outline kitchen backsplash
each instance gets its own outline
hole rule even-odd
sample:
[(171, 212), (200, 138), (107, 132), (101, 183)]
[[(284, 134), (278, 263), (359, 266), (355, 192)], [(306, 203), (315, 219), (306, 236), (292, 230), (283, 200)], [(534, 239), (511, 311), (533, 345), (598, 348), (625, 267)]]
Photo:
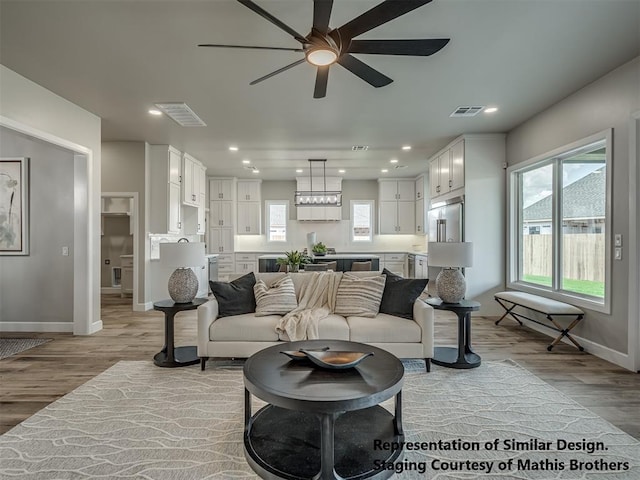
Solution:
[(330, 222), (323, 223), (319, 222), (309, 222), (289, 221), (288, 242), (267, 242), (266, 235), (239, 235), (235, 237), (235, 251), (256, 252), (280, 252), (293, 249), (302, 250), (307, 246), (306, 235), (310, 232), (316, 232), (316, 238), (318, 242), (322, 242), (329, 247), (335, 248), (337, 252), (373, 252), (426, 251), (426, 237), (421, 235), (374, 235), (372, 242), (350, 242), (350, 221)]

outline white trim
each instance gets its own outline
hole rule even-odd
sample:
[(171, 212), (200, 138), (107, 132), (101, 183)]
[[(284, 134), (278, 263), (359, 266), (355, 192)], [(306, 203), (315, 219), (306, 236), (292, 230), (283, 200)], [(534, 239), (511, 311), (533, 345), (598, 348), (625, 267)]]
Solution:
[[(375, 211), (375, 200), (350, 200), (350, 208), (349, 212), (350, 216), (349, 225), (349, 237), (348, 241), (350, 245), (362, 245), (367, 246), (372, 244), (374, 239), (374, 235), (376, 231), (375, 218), (376, 218)], [(362, 240), (356, 241), (353, 239), (354, 219), (354, 204), (370, 204), (370, 240)]]
[[(99, 210), (94, 204), (95, 191), (92, 180), (94, 173), (94, 157), (91, 149), (22, 123), (7, 117), (0, 115), (0, 125), (43, 141), (73, 151), (74, 155), (74, 252), (73, 259), (74, 269), (74, 282), (73, 317), (72, 330), (75, 335), (87, 335), (93, 333), (98, 325), (103, 325), (100, 320), (94, 318), (94, 302), (99, 299), (99, 279), (93, 261), (95, 254), (92, 239), (99, 232), (96, 214)], [(47, 326), (58, 325), (58, 323), (48, 323)], [(31, 325), (31, 323), (26, 323), (22, 325)]]
[[(626, 354), (612, 349), (576, 335), (572, 333), (572, 336), (585, 348), (585, 352), (610, 362), (623, 368), (630, 370), (634, 370), (630, 357)], [(541, 325), (526, 320), (521, 318), (521, 321), (529, 328), (545, 335), (554, 339), (557, 335), (556, 331)], [(575, 348), (575, 345), (563, 337), (562, 342)]]
[[(290, 220), (289, 216), (290, 214), (290, 204), (289, 200), (265, 200), (264, 204), (265, 206), (265, 240), (267, 244), (278, 245), (288, 245), (291, 237)], [(285, 205), (286, 210), (285, 215), (285, 241), (275, 240), (270, 240), (270, 205)]]
[(133, 306), (133, 311), (148, 311), (152, 309), (153, 307), (153, 302), (148, 302), (144, 303), (134, 303)]
[(102, 294), (120, 294), (121, 292), (121, 287), (101, 287), (100, 292)]
[(73, 333), (74, 329), (74, 322), (0, 322), (0, 332), (36, 332), (59, 333)]
[(638, 166), (640, 158), (640, 109), (631, 115), (630, 125), (629, 156), (629, 232), (627, 241), (623, 241), (623, 248), (627, 253), (629, 261), (628, 304), (628, 349), (632, 370), (640, 373), (640, 296), (638, 292), (640, 288), (640, 256), (638, 252), (640, 245), (640, 223), (637, 218), (640, 213), (640, 170)]
[[(523, 291), (551, 298), (605, 314), (611, 314), (611, 293), (612, 271), (611, 255), (612, 196), (612, 171), (613, 129), (606, 129), (602, 131), (518, 163), (507, 168), (507, 273), (506, 284), (507, 288)], [(554, 290), (544, 287), (537, 287), (532, 284), (526, 284), (518, 281), (518, 264), (520, 249), (519, 235), (522, 230), (518, 224), (520, 206), (518, 202), (518, 188), (514, 173), (526, 171), (530, 167), (546, 160), (553, 161), (556, 157), (565, 156), (572, 151), (604, 139), (606, 146), (606, 184), (605, 227), (605, 295), (602, 303), (564, 290), (558, 290), (560, 280), (559, 271), (554, 271)], [(554, 222), (554, 266), (556, 270), (560, 268), (557, 255), (560, 238), (558, 234), (559, 222)], [(553, 214), (558, 216), (561, 193), (554, 196)], [(557, 165), (554, 161), (553, 187), (556, 191), (557, 171)]]

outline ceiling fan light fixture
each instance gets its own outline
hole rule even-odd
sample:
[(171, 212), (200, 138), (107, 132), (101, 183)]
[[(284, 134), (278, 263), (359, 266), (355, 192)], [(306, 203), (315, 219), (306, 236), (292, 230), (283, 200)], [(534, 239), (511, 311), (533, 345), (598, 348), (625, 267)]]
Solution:
[(305, 52), (306, 58), (308, 62), (316, 66), (325, 66), (333, 64), (338, 58), (338, 51), (334, 49), (329, 46), (320, 46), (318, 47), (313, 47), (309, 49)]

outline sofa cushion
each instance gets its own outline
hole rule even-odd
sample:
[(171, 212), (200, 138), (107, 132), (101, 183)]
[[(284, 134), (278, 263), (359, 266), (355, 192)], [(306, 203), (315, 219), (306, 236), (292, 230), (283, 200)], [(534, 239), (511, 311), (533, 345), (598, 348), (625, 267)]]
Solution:
[[(333, 314), (330, 314), (321, 320), (318, 326), (319, 337), (322, 339), (335, 339), (348, 341), (350, 336), (349, 327), (345, 318), (341, 316)], [(290, 341), (286, 333), (283, 333), (278, 336), (281, 341)]]
[(380, 312), (408, 319), (413, 319), (413, 305), (417, 298), (422, 294), (428, 283), (429, 279), (406, 279), (391, 272), (385, 268), (382, 273), (386, 275), (386, 280), (383, 294), (380, 306)]
[(254, 286), (254, 291), (256, 304), (256, 308), (255, 312), (256, 316), (263, 316), (276, 314), (283, 315), (289, 312), (298, 306), (293, 280), (288, 276), (275, 281), (269, 288), (263, 280), (258, 280)]
[(255, 274), (252, 272), (230, 282), (210, 281), (210, 287), (219, 305), (219, 312), (218, 317), (223, 317), (232, 316), (255, 312), (256, 303), (253, 288), (256, 282)]
[(346, 318), (350, 329), (350, 340), (355, 342), (368, 343), (417, 343), (421, 341), (421, 330), (416, 321), (380, 313), (375, 318), (366, 318), (359, 316), (350, 316)]
[(340, 282), (336, 295), (336, 303), (334, 311), (337, 315), (348, 316), (355, 315), (365, 317), (374, 317), (378, 313), (383, 292), (385, 285), (385, 275), (380, 275), (369, 277), (363, 277), (355, 276), (345, 272)]
[(220, 341), (240, 341), (244, 342), (253, 341), (278, 341), (278, 336), (275, 330), (276, 325), (281, 317), (278, 315), (273, 315), (260, 317), (256, 317), (254, 313), (231, 316), (216, 319), (212, 324), (209, 330), (209, 335), (211, 340)]

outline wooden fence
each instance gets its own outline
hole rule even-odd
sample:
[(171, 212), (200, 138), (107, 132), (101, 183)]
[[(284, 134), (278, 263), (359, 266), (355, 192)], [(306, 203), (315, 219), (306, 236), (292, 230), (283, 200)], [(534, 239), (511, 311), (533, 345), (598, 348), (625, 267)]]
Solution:
[[(563, 278), (604, 282), (605, 272), (605, 246), (603, 234), (563, 234)], [(552, 276), (552, 235), (523, 235), (523, 272), (529, 275)]]

